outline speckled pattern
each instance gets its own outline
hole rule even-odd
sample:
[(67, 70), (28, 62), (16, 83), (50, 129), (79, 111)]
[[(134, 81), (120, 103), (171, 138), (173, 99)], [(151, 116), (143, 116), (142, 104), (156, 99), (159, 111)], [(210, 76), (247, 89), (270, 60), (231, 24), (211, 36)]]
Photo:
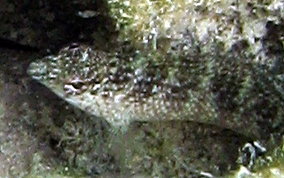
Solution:
[[(61, 50), (57, 56), (50, 56), (31, 64), (29, 72), (34, 78), (40, 81), (59, 95), (71, 103), (92, 114), (106, 119), (115, 126), (120, 126), (128, 123), (133, 120), (171, 120), (180, 119), (212, 124), (227, 128), (252, 136), (259, 136), (261, 127), (258, 122), (280, 121), (283, 111), (282, 78), (271, 71), (268, 66), (261, 66), (253, 62), (251, 54), (241, 53), (237, 55), (230, 52), (217, 52), (221, 49), (216, 48), (210, 53), (195, 52), (195, 54), (178, 56), (171, 55), (163, 56), (154, 52), (146, 54), (137, 51), (133, 54), (125, 55), (118, 53), (108, 53), (87, 47), (74, 44)], [(269, 109), (261, 107), (264, 103), (273, 110), (273, 114)]]
[[(284, 66), (283, 29), (283, 3), (276, 1), (271, 3), (267, 6), (258, 6), (253, 3), (240, 2), (216, 3), (211, 0), (200, 4), (192, 3), (186, 4), (182, 23), (174, 18), (177, 11), (166, 11), (156, 15), (173, 21), (173, 26), (168, 31), (162, 27), (159, 21), (153, 20), (150, 24), (154, 25), (141, 31), (146, 33), (152, 30), (158, 32), (147, 37), (142, 46), (135, 43), (123, 43), (118, 47), (105, 51), (78, 44), (73, 44), (64, 48), (56, 56), (50, 56), (31, 64), (29, 72), (34, 78), (40, 81), (69, 102), (94, 115), (103, 117), (115, 126), (121, 126), (127, 124), (133, 120), (171, 120), (180, 119), (216, 125), (227, 128), (252, 136), (264, 136), (280, 127), (283, 116), (283, 72)], [(132, 29), (134, 34), (138, 27), (130, 25), (124, 29), (118, 29), (122, 33)], [(171, 7), (181, 7), (172, 3)], [(134, 15), (129, 12), (129, 20)], [(230, 11), (223, 7), (231, 7)], [(272, 14), (267, 17), (265, 12)], [(207, 25), (202, 25), (203, 20)], [(129, 37), (133, 34), (129, 32)]]

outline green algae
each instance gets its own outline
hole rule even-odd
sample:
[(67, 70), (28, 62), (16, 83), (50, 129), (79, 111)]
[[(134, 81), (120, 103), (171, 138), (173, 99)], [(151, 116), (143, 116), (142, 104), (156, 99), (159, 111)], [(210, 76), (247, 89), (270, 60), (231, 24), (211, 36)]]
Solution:
[(60, 165), (52, 165), (52, 166), (45, 163), (44, 163), (43, 159), (44, 160), (43, 156), (39, 153), (34, 153), (32, 157), (31, 167), (29, 173), (25, 176), (23, 177), (28, 178), (82, 178), (87, 176), (82, 172), (84, 171), (74, 168), (69, 168), (71, 167), (58, 164)]
[[(130, 0), (108, 0), (110, 15), (116, 22), (117, 29), (120, 34), (120, 40), (124, 40), (128, 41), (138, 48), (144, 47), (154, 49), (163, 48), (167, 50), (171, 40), (177, 40), (182, 39), (181, 33), (188, 30), (196, 34), (198, 40), (206, 43), (210, 41), (210, 36), (216, 36), (226, 44), (226, 48), (231, 46), (237, 40), (246, 38), (250, 43), (254, 43), (254, 36), (259, 37), (265, 32), (264, 24), (267, 19), (279, 21), (279, 18), (283, 18), (283, 9), (280, 1), (252, 2), (231, 0), (229, 1), (218, 1), (212, 0), (200, 1), (184, 1), (176, 0), (172, 1), (166, 0), (157, 1), (153, 0), (144, 0), (140, 1)], [(252, 50), (256, 50), (257, 46), (251, 45)]]

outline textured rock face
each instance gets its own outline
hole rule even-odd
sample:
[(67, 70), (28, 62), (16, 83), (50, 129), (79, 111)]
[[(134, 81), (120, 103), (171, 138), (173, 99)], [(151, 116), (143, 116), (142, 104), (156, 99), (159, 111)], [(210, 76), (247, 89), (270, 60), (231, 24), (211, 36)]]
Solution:
[[(2, 0), (0, 10), (1, 21), (0, 37), (5, 39), (9, 39), (16, 42), (36, 47), (42, 49), (48, 48), (52, 50), (56, 50), (63, 45), (71, 41), (82, 41), (91, 43), (95, 39), (98, 41), (110, 40), (114, 36), (113, 31), (112, 22), (109, 17), (100, 15), (100, 12), (107, 12), (106, 8), (105, 1), (101, 0), (96, 1), (90, 0), (83, 1), (71, 0), (63, 0), (59, 2), (55, 0), (45, 1), (27, 1), (15, 2), (8, 0)], [(96, 12), (96, 17), (85, 18), (84, 15), (88, 15), (88, 10), (93, 10), (90, 12)], [(101, 46), (106, 42), (101, 42), (100, 45)]]
[(169, 52), (173, 46), (186, 38), (184, 35), (189, 34), (188, 41), (182, 47), (186, 50), (194, 45), (198, 45), (204, 50), (208, 50), (207, 47), (213, 44), (222, 43), (226, 51), (231, 49), (237, 51), (244, 48), (255, 56), (253, 61), (263, 64), (276, 65), (281, 64), (283, 68), (283, 60), (279, 59), (280, 52), (283, 57), (283, 23), (284, 5), (282, 1), (278, 0), (261, 2), (237, 0), (223, 1), (210, 0), (202, 1), (171, 1), (163, 0), (158, 2), (154, 1), (144, 0), (139, 2), (132, 0), (127, 1), (115, 0), (108, 0), (111, 8), (110, 13), (113, 18), (117, 20), (117, 28), (120, 33), (121, 40), (128, 40), (138, 48), (157, 48)]
[(241, 38), (247, 38), (250, 43), (255, 43), (255, 37), (260, 38), (266, 32), (265, 25), (266, 21), (270, 20), (279, 23), (283, 17), (283, 2), (278, 0), (261, 2), (247, 1), (239, 1), (235, 0), (223, 1), (209, 0), (203, 1), (199, 0), (195, 1), (190, 0), (185, 2), (176, 0), (172, 1), (163, 0), (158, 2), (154, 1), (144, 0), (138, 2), (133, 0), (126, 1), (120, 0), (109, 0), (111, 16), (117, 20), (117, 28), (120, 30), (123, 40), (128, 39), (140, 43), (146, 43), (154, 37), (159, 38), (181, 39), (183, 37), (179, 34), (187, 30), (195, 33), (198, 41), (205, 43), (209, 42), (212, 36), (218, 36), (218, 39), (223, 41), (229, 46), (237, 40)]

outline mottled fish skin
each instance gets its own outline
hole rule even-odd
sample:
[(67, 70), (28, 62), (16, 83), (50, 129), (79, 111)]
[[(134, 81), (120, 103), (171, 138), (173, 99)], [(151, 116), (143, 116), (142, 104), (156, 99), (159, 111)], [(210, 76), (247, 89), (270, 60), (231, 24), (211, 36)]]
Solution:
[(82, 45), (65, 47), (55, 56), (48, 56), (31, 64), (28, 72), (32, 77), (45, 85), (58, 95), (74, 105), (96, 116), (103, 117), (114, 126), (123, 126), (135, 120), (191, 120), (197, 122), (211, 124), (230, 129), (253, 137), (261, 135), (262, 125), (271, 126), (282, 121), (283, 115), (283, 80), (277, 75), (272, 75), (266, 67), (255, 63), (250, 55), (243, 52), (237, 54), (223, 51), (218, 47), (207, 53), (198, 52), (178, 56), (168, 54), (164, 56), (157, 54), (136, 53), (124, 55), (117, 53), (108, 53)]

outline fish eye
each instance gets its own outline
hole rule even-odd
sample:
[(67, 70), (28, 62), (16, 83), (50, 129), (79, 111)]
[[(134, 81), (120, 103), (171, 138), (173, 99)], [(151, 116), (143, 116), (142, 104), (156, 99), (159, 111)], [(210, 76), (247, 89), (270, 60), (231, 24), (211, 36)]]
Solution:
[(76, 81), (69, 83), (76, 89), (80, 89), (84, 86), (84, 82), (82, 81)]
[(79, 46), (79, 44), (77, 43), (73, 43), (68, 47), (69, 51), (71, 49), (78, 48)]

